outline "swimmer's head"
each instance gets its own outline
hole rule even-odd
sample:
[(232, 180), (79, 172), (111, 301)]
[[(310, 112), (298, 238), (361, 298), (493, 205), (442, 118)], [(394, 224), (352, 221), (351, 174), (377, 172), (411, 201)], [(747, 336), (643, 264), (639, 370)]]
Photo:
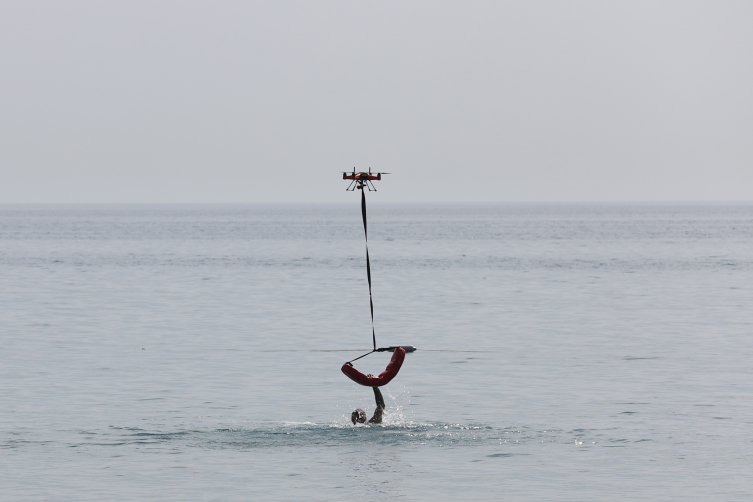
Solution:
[(361, 409), (357, 409), (351, 413), (351, 420), (353, 424), (360, 423), (362, 424), (367, 422), (367, 416), (365, 411)]

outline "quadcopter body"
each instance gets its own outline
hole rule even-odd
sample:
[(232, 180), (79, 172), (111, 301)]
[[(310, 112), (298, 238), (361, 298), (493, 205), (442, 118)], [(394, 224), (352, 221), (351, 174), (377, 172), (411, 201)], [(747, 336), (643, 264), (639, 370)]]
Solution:
[(384, 174), (391, 174), (389, 173), (379, 173), (373, 174), (370, 167), (368, 172), (356, 172), (355, 169), (351, 172), (343, 172), (343, 180), (352, 180), (350, 184), (346, 189), (348, 191), (353, 191), (357, 189), (362, 190), (365, 188), (369, 191), (377, 191), (373, 184), (373, 181), (382, 180), (381, 176)]

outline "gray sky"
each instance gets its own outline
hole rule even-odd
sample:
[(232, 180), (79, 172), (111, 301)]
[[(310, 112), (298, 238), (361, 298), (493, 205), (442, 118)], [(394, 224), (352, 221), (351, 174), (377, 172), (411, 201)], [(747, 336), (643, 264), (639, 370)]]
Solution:
[(0, 202), (333, 202), (351, 200), (338, 171), (355, 167), (394, 172), (377, 186), (381, 190), (371, 201), (556, 201), (751, 200), (753, 192), (753, 1), (500, 2), (370, 2), (70, 1), (4, 1), (0, 11)]

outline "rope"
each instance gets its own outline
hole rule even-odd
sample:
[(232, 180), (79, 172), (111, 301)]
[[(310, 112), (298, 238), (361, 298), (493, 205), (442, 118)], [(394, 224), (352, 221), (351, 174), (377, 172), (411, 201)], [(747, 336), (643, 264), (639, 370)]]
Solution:
[(365, 238), (366, 252), (367, 277), (369, 290), (370, 312), (371, 316), (373, 349), (370, 351), (346, 363), (349, 364), (366, 356), (374, 352), (383, 352), (388, 350), (388, 348), (381, 348), (377, 349), (376, 345), (374, 319), (374, 312), (372, 292), (372, 286), (368, 245), (367, 218), (365, 191), (363, 185), (358, 187), (361, 191), (361, 208), (364, 231)]
[(346, 364), (351, 364), (351, 363), (360, 359), (376, 351), (377, 350), (372, 350), (358, 357), (347, 362)]
[(366, 246), (366, 255), (367, 275), (369, 290), (370, 308), (372, 325), (372, 329), (373, 351), (376, 351), (375, 329), (374, 324), (374, 312), (372, 294), (372, 287), (368, 246), (367, 223), (366, 203), (365, 194), (365, 190), (361, 186), (361, 191), (362, 195), (361, 200), (361, 207), (365, 238)]

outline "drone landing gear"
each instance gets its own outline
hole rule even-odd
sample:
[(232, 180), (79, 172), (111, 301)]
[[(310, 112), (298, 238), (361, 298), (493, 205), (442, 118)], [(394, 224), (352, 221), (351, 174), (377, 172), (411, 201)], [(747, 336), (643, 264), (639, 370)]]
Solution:
[(366, 187), (370, 191), (377, 191), (377, 190), (371, 181), (367, 180), (353, 180), (346, 190), (347, 191), (353, 191), (357, 189), (362, 190)]

